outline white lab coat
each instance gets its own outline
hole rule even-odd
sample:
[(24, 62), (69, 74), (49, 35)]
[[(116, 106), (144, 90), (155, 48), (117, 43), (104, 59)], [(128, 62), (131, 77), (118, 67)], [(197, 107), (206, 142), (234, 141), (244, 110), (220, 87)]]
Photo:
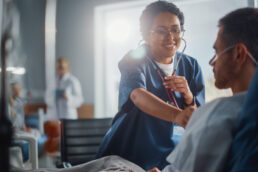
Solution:
[(194, 112), (187, 126), (184, 134), (180, 142), (176, 147), (172, 153), (167, 157), (167, 161), (171, 164), (165, 167), (162, 172), (203, 172), (207, 171), (212, 172), (219, 172), (223, 171), (224, 164), (232, 141), (232, 135), (236, 125), (237, 116), (241, 109), (246, 93), (244, 92), (235, 95), (231, 97), (220, 98), (213, 101), (201, 107)]
[(60, 96), (56, 95), (56, 109), (58, 117), (58, 118), (63, 119), (78, 119), (77, 108), (80, 107), (83, 102), (83, 99), (81, 87), (79, 80), (76, 77), (69, 73), (67, 73), (62, 78), (58, 78), (57, 76), (56, 83), (56, 92), (57, 94), (57, 90), (63, 90), (65, 93), (67, 97), (67, 100)]

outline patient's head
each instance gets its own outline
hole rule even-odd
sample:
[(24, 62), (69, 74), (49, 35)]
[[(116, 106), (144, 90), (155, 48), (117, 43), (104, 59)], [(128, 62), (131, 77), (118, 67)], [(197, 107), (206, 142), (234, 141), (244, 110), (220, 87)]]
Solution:
[(253, 75), (256, 68), (258, 56), (258, 9), (252, 8), (243, 8), (234, 11), (228, 14), (219, 20), (219, 29), (216, 40), (214, 44), (215, 54), (210, 63), (213, 67), (215, 82), (216, 87), (221, 88), (231, 88), (234, 94), (235, 93), (247, 90), (250, 81)]

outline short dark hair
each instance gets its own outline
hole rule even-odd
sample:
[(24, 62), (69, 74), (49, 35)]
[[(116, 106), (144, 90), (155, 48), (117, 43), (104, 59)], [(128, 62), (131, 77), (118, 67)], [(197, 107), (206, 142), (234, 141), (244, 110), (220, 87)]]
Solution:
[(148, 5), (144, 10), (141, 15), (140, 20), (140, 30), (143, 38), (146, 39), (147, 35), (148, 35), (153, 22), (156, 16), (163, 12), (167, 12), (171, 13), (175, 15), (179, 18), (181, 28), (183, 31), (184, 19), (184, 15), (176, 5), (170, 2), (164, 1), (157, 1)]
[(258, 9), (256, 8), (247, 7), (245, 8), (238, 9), (236, 10), (231, 12), (219, 20), (219, 27), (223, 26), (222, 39), (227, 43), (225, 44), (232, 45), (241, 42), (245, 44), (249, 51), (254, 57), (257, 61), (258, 59)]

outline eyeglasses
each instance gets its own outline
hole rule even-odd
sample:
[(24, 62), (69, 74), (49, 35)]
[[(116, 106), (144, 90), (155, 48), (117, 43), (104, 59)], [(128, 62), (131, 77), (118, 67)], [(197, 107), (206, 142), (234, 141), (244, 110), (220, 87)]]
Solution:
[(177, 27), (175, 27), (171, 28), (170, 30), (168, 30), (164, 28), (159, 28), (149, 31), (152, 33), (154, 33), (162, 39), (165, 39), (167, 37), (171, 34), (172, 35), (176, 38), (182, 38), (184, 34), (184, 31), (186, 30), (181, 30), (181, 29)]
[[(222, 55), (231, 49), (235, 47), (235, 45), (231, 45), (233, 46), (230, 46), (226, 48), (221, 52), (217, 54), (215, 54), (209, 62), (209, 63), (211, 66), (214, 65), (215, 62), (219, 57), (220, 56)], [(247, 53), (250, 58), (255, 64), (257, 66), (258, 63), (253, 56), (248, 50)]]

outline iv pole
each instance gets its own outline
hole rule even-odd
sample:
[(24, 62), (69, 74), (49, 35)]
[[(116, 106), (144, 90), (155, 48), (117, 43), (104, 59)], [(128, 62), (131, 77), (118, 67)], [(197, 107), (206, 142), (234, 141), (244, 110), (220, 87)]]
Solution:
[[(1, 80), (0, 85), (1, 83), (0, 111), (0, 162), (0, 171), (3, 172), (8, 172), (10, 171), (9, 166), (9, 149), (11, 142), (12, 132), (11, 123), (8, 118), (8, 111), (7, 94), (7, 90), (6, 86), (7, 80), (6, 64), (7, 60), (7, 42), (10, 38), (7, 33), (4, 33), (0, 32), (1, 44), (1, 54), (0, 59), (1, 67), (1, 71), (0, 76), (1, 74)], [(2, 16), (2, 22), (0, 26), (2, 26), (4, 18), (4, 16)], [(6, 10), (3, 2), (3, 9), (2, 11)], [(4, 13), (5, 12), (1, 13), (4, 14)]]

